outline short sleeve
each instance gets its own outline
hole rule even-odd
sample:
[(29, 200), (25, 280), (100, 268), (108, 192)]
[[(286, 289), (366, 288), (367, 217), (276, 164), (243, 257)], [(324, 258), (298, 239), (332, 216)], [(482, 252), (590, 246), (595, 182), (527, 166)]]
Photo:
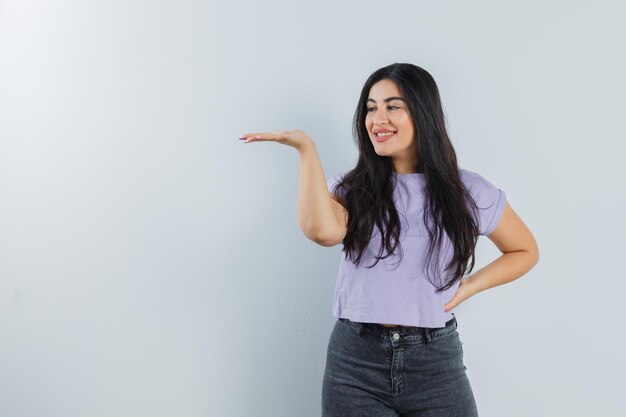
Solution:
[(332, 177), (327, 180), (327, 187), (329, 192), (337, 193), (343, 196), (345, 194), (343, 190), (339, 189), (335, 191), (334, 188), (341, 180), (344, 174), (340, 174)]
[(497, 187), (479, 174), (467, 170), (464, 175), (466, 184), (477, 204), (479, 217), (479, 231), (481, 236), (486, 236), (493, 232), (499, 223), (503, 213), (506, 203), (506, 195), (504, 191)]

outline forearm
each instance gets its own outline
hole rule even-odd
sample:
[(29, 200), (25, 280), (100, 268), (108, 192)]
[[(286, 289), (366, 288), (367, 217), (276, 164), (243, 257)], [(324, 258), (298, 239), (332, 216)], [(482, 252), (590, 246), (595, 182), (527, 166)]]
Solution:
[(328, 189), (321, 162), (314, 142), (311, 140), (306, 142), (303, 146), (299, 148), (300, 162), (300, 173), (298, 199), (298, 222), (304, 234), (310, 239), (315, 240), (323, 232), (334, 226), (337, 221), (333, 209), (330, 195)]
[(512, 281), (522, 276), (535, 266), (538, 261), (538, 256), (530, 251), (517, 251), (505, 253), (495, 260), (474, 273), (469, 277), (469, 281), (475, 286), (476, 292), (480, 292)]

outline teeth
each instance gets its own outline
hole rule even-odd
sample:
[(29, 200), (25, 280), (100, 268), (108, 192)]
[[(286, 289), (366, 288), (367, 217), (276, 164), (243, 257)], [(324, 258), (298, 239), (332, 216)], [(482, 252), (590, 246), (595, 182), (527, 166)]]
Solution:
[(383, 133), (377, 133), (377, 136), (381, 137), (393, 135), (396, 132), (387, 132)]

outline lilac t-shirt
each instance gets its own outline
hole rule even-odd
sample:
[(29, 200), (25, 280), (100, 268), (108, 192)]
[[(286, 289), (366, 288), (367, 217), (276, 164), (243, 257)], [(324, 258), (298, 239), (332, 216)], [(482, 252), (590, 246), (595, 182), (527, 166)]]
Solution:
[[(366, 268), (375, 262), (381, 243), (380, 231), (374, 227), (369, 245), (362, 257), (358, 269), (342, 252), (334, 294), (333, 316), (359, 322), (395, 324), (433, 328), (444, 327), (446, 322), (452, 318), (452, 311), (445, 312), (444, 307), (452, 298), (459, 286), (459, 282), (444, 292), (437, 293), (435, 287), (430, 283), (425, 271), (429, 240), (428, 232), (422, 219), (423, 213), (425, 177), (423, 173), (399, 174), (392, 173), (397, 182), (394, 192), (394, 200), (401, 224), (400, 239), (404, 256), (400, 263), (400, 247), (396, 248), (396, 254), (381, 260), (373, 268)], [(472, 195), (478, 206), (480, 236), (488, 235), (495, 229), (502, 215), (506, 201), (506, 194), (477, 173), (459, 168), (461, 179)], [(438, 269), (442, 272), (453, 255), (453, 249), (449, 237), (444, 233)], [(326, 183), (330, 192), (347, 172), (331, 177)], [(435, 248), (431, 262), (430, 280), (437, 281), (433, 271), (437, 253)], [(383, 248), (382, 256), (388, 254)]]

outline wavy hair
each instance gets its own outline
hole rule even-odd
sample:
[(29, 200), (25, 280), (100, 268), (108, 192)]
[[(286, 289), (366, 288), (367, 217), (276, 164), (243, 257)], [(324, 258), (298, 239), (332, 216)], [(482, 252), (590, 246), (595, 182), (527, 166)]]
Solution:
[[(479, 231), (476, 202), (461, 180), (456, 154), (446, 129), (444, 114), (437, 85), (430, 73), (418, 66), (407, 63), (394, 63), (377, 70), (368, 77), (361, 91), (353, 121), (353, 134), (359, 154), (355, 168), (347, 172), (333, 188), (338, 199), (349, 213), (347, 233), (343, 241), (343, 250), (349, 259), (358, 266), (372, 236), (374, 225), (380, 230), (381, 240), (380, 250), (373, 267), (381, 260), (391, 256), (399, 245), (400, 221), (393, 199), (394, 183), (392, 162), (390, 157), (382, 157), (376, 153), (370, 140), (365, 122), (369, 92), (374, 84), (384, 79), (392, 80), (403, 94), (414, 126), (417, 144), (417, 162), (416, 171), (424, 174), (425, 184), (424, 213), (423, 220), (429, 235), (428, 259), (426, 267), (430, 282), (440, 291), (447, 290), (474, 269), (474, 257)], [(428, 272), (435, 248), (438, 258), (444, 233), (450, 238), (454, 252), (452, 258), (445, 267), (447, 282), (442, 286), (432, 281)], [(442, 277), (437, 262), (436, 275)], [(380, 258), (384, 247), (388, 254)]]

